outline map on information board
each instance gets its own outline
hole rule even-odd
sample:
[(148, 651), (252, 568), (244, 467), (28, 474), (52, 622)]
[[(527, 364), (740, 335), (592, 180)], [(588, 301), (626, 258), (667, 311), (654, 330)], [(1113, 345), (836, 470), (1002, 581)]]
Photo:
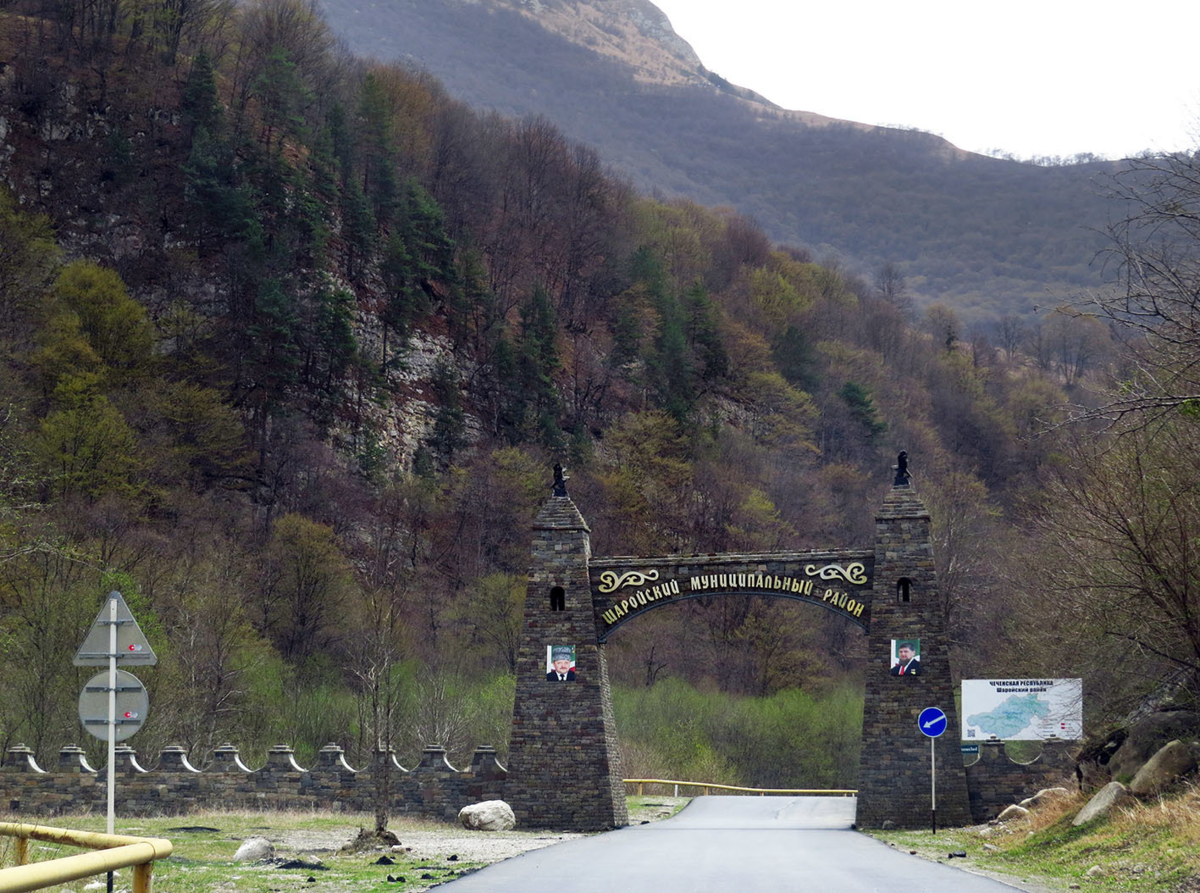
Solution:
[(962, 680), (962, 739), (967, 740), (1042, 740), (1052, 737), (1070, 740), (1082, 739), (1082, 679), (1041, 679), (1037, 680)]

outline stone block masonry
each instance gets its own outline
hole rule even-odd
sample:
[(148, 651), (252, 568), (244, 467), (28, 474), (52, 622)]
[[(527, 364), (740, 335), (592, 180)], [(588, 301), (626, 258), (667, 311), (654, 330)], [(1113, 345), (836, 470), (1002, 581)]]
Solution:
[[(938, 594), (929, 513), (910, 485), (893, 486), (876, 515), (876, 539), (860, 765), (857, 823), (864, 828), (879, 828), (885, 820), (903, 828), (929, 827), (931, 820), (931, 748), (936, 754), (937, 824), (958, 827), (971, 822), (967, 785), (957, 732), (959, 726), (942, 610)], [(895, 677), (889, 672), (893, 641), (919, 640), (920, 673)], [(948, 715), (947, 730), (932, 742), (918, 728), (917, 719), (924, 708), (939, 707)]]
[(1004, 741), (986, 741), (980, 743), (979, 759), (966, 766), (967, 783), (972, 821), (981, 824), (995, 818), (1003, 809), (1028, 797), (1041, 789), (1055, 786), (1074, 787), (1076, 761), (1073, 754), (1078, 742), (1060, 741), (1047, 741), (1037, 758), (1027, 763), (1021, 763), (1011, 760), (1006, 753)]
[[(543, 505), (533, 525), (532, 553), (517, 670), (517, 682), (509, 750), (510, 781), (507, 800), (516, 816), (519, 827), (598, 831), (625, 825), (627, 814), (604, 645), (599, 640), (589, 574), (590, 530), (573, 502), (567, 496), (551, 496)], [(572, 648), (576, 664), (571, 679), (562, 682), (548, 679), (548, 648)]]
[[(117, 810), (124, 815), (169, 815), (230, 808), (257, 810), (300, 808), (353, 812), (372, 812), (375, 774), (386, 755), (377, 753), (374, 770), (357, 771), (347, 764), (341, 747), (330, 744), (320, 751), (316, 765), (306, 771), (295, 763), (293, 750), (283, 744), (273, 748), (263, 769), (251, 770), (242, 762), (237, 748), (227, 744), (216, 749), (203, 772), (190, 763), (182, 746), (164, 747), (153, 770), (143, 768), (131, 747), (118, 746)], [(70, 813), (103, 811), (106, 805), (104, 774), (89, 766), (80, 746), (64, 746), (51, 769), (42, 771), (29, 748), (19, 744), (9, 749), (0, 765), (0, 810), (16, 817), (45, 817)], [(392, 759), (392, 812), (453, 822), (462, 806), (488, 799), (505, 799), (507, 771), (497, 760), (493, 747), (477, 747), (468, 770), (458, 771), (448, 763), (443, 747), (426, 748), (420, 764), (409, 772)], [(1048, 742), (1037, 760), (1017, 764), (1006, 756), (1003, 742), (983, 742), (979, 758), (965, 768), (972, 822), (983, 823), (1041, 788), (1069, 783), (1076, 764), (1071, 754), (1072, 742)]]
[[(420, 763), (409, 771), (400, 766), (391, 754), (378, 753), (373, 767), (358, 772), (346, 763), (343, 750), (334, 744), (323, 747), (314, 766), (306, 770), (296, 763), (292, 748), (282, 744), (272, 748), (263, 767), (252, 771), (241, 761), (237, 747), (228, 744), (216, 749), (204, 771), (194, 768), (182, 747), (165, 747), (154, 770), (144, 769), (132, 747), (116, 746), (116, 810), (122, 815), (169, 815), (216, 809), (314, 809), (351, 812), (373, 811), (375, 784), (384, 759), (391, 760), (391, 808), (393, 813), (454, 822), (461, 807), (484, 800), (505, 798), (507, 772), (491, 747), (477, 747), (468, 770), (459, 771), (447, 762), (445, 749), (436, 745), (425, 748)], [(18, 744), (7, 751), (0, 766), (0, 809), (15, 817), (43, 817), (80, 812), (103, 812), (107, 806), (104, 775), (87, 764), (81, 747), (65, 746), (49, 771), (39, 768), (30, 749)]]

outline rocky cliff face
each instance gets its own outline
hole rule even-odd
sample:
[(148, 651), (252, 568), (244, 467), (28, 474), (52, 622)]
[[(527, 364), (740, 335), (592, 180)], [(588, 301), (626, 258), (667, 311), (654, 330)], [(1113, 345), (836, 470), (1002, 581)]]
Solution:
[(675, 33), (666, 15), (647, 0), (492, 0), (494, 5), (510, 7), (535, 20), (547, 30), (633, 68), (635, 79), (641, 82), (675, 86), (706, 83), (701, 61), (689, 44)]

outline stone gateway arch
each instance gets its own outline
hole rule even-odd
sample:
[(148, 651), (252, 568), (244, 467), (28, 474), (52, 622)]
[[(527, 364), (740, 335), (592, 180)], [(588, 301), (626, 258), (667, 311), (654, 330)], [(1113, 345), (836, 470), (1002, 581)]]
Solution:
[(938, 818), (947, 825), (969, 824), (971, 820), (943, 618), (940, 611), (928, 512), (910, 484), (903, 453), (894, 483), (875, 515), (875, 549), (678, 556), (598, 558), (591, 555), (589, 526), (569, 497), (558, 468), (554, 491), (535, 518), (510, 744), (507, 796), (522, 826), (597, 831), (626, 824), (625, 798), (604, 646), (612, 631), (644, 613), (684, 599), (739, 594), (779, 597), (811, 603), (865, 629), (868, 643), (857, 818), (861, 827), (878, 827), (887, 819), (899, 827), (926, 827), (930, 817), (930, 740), (919, 731), (916, 718), (925, 707), (940, 707), (948, 716), (948, 732), (935, 740)]

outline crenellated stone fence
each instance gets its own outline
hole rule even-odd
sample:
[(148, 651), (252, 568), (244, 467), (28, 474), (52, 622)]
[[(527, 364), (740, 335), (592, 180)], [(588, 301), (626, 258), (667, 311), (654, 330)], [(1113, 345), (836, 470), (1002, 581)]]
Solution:
[[(346, 763), (343, 749), (331, 743), (320, 750), (316, 765), (307, 770), (296, 764), (293, 748), (281, 744), (270, 749), (265, 766), (253, 771), (242, 762), (237, 748), (228, 744), (214, 749), (209, 766), (199, 771), (188, 760), (184, 747), (164, 747), (155, 769), (144, 769), (131, 746), (117, 745), (117, 811), (128, 815), (183, 814), (211, 809), (271, 810), (296, 808), (368, 813), (374, 809), (374, 786), (383, 759), (391, 759), (391, 812), (454, 822), (462, 806), (483, 800), (505, 798), (507, 774), (492, 747), (477, 747), (468, 769), (459, 771), (448, 762), (445, 748), (434, 745), (424, 749), (420, 763), (407, 771), (390, 754), (376, 753), (373, 766), (357, 771)], [(105, 810), (104, 776), (88, 765), (83, 749), (73, 745), (62, 748), (52, 769), (42, 770), (28, 746), (11, 746), (0, 764), (0, 808), (18, 816), (43, 816)], [(1041, 788), (1057, 784), (1074, 774), (1073, 742), (1046, 742), (1040, 755), (1029, 763), (1017, 763), (1007, 756), (1003, 742), (982, 742), (978, 759), (965, 767), (972, 820), (980, 824)]]
[(996, 817), (1003, 809), (1047, 787), (1061, 785), (1069, 779), (1074, 779), (1076, 763), (1073, 752), (1078, 746), (1077, 741), (1046, 741), (1038, 757), (1027, 763), (1014, 762), (1007, 754), (1004, 741), (981, 741), (978, 759), (966, 766), (967, 788), (972, 820), (977, 823), (984, 823)]
[[(116, 745), (116, 809), (126, 815), (182, 814), (209, 809), (319, 809), (365, 813), (374, 810), (375, 784), (386, 759), (392, 762), (389, 782), (392, 813), (455, 821), (462, 806), (483, 800), (503, 798), (507, 772), (490, 746), (476, 748), (469, 768), (460, 772), (448, 763), (445, 748), (437, 745), (425, 747), (419, 764), (407, 771), (390, 752), (377, 751), (372, 767), (359, 771), (348, 766), (341, 747), (331, 744), (320, 750), (316, 765), (306, 770), (296, 763), (292, 747), (278, 744), (269, 751), (265, 766), (253, 771), (242, 762), (238, 749), (229, 743), (213, 750), (211, 764), (201, 772), (188, 761), (185, 749), (176, 745), (163, 748), (155, 769), (144, 769), (131, 746)], [(29, 748), (20, 744), (9, 748), (0, 765), (0, 807), (17, 816), (42, 816), (106, 810), (105, 778), (87, 763), (83, 749), (73, 745), (61, 749), (54, 767), (43, 771)]]

